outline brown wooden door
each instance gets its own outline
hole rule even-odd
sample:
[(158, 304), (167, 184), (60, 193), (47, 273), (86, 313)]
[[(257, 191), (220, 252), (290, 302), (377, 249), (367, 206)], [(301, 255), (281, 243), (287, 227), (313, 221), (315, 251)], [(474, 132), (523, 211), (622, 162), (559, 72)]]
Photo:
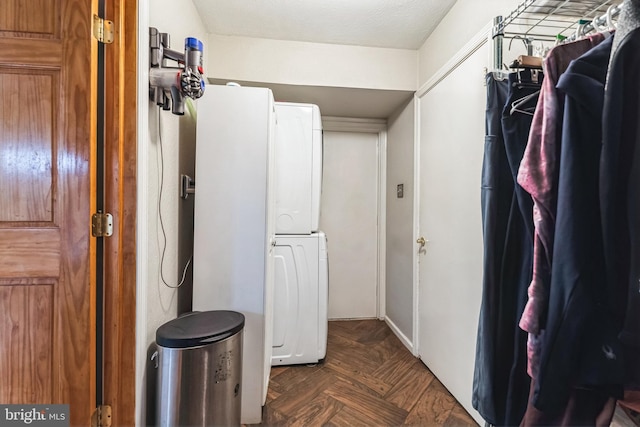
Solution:
[(94, 157), (92, 149), (95, 123), (95, 42), (91, 36), (93, 0), (1, 0), (0, 6), (0, 403), (70, 403), (72, 425), (88, 425), (95, 402), (95, 298), (90, 224)]

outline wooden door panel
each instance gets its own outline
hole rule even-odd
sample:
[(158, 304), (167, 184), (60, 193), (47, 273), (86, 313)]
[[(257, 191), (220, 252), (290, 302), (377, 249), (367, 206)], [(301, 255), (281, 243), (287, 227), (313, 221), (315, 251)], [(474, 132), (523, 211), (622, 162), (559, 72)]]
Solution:
[(27, 63), (32, 66), (38, 66), (56, 68), (61, 68), (62, 53), (63, 47), (59, 40), (37, 40), (37, 43), (30, 39), (24, 39), (7, 37), (3, 38), (5, 34), (0, 31), (0, 63), (16, 67), (20, 64)]
[[(51, 349), (53, 336), (53, 299), (54, 284), (32, 285), (0, 286), (0, 310), (3, 314), (3, 320), (0, 324), (0, 357), (0, 372), (3, 372), (3, 382), (6, 386), (0, 387), (0, 402), (20, 404), (27, 402), (51, 402), (53, 397), (53, 385), (51, 373), (53, 370)], [(15, 360), (30, 360), (29, 364), (23, 364), (19, 369), (15, 369)]]
[(18, 283), (16, 279), (27, 278), (33, 279), (38, 278), (58, 278), (60, 274), (61, 258), (61, 238), (59, 228), (16, 228), (0, 229), (0, 283), (14, 284)]
[(96, 44), (91, 35), (92, 14), (95, 0), (1, 0), (0, 5), (0, 314), (0, 401), (27, 404), (65, 403), (70, 405), (71, 425), (88, 425), (95, 402), (95, 269), (90, 257), (93, 247), (90, 232), (92, 174), (95, 167), (95, 106)]
[(3, 0), (0, 4), (0, 31), (9, 33), (14, 36), (33, 37), (43, 37), (41, 36), (58, 37), (59, 29), (60, 0)]
[(0, 221), (40, 221), (53, 222), (52, 209), (54, 195), (52, 191), (53, 176), (52, 159), (54, 155), (55, 144), (53, 131), (55, 127), (53, 106), (56, 105), (53, 88), (57, 76), (52, 73), (42, 74), (37, 71), (23, 70), (19, 73), (0, 69), (0, 129), (0, 195)]

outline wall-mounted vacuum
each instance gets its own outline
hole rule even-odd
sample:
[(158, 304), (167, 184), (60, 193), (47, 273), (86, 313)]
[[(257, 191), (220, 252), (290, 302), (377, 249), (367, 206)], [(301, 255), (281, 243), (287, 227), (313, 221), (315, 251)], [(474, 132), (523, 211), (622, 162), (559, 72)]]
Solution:
[[(173, 114), (184, 115), (184, 96), (197, 100), (203, 95), (205, 86), (203, 67), (203, 44), (200, 40), (190, 37), (185, 39), (185, 49), (184, 54), (170, 49), (170, 38), (168, 33), (160, 33), (157, 28), (150, 27), (150, 70), (149, 74), (150, 86), (150, 98), (165, 110), (171, 109)], [(176, 61), (177, 66), (168, 66), (167, 61)]]

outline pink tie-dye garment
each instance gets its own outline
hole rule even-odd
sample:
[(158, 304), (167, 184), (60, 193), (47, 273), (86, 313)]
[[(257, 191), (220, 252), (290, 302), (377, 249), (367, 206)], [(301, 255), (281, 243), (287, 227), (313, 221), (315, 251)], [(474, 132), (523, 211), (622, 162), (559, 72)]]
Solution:
[(518, 173), (517, 182), (533, 197), (534, 246), (534, 252), (532, 281), (528, 289), (528, 300), (522, 315), (519, 326), (530, 334), (528, 342), (528, 374), (535, 378), (537, 371), (540, 340), (547, 311), (551, 271), (556, 208), (560, 149), (564, 106), (564, 95), (555, 88), (560, 76), (567, 68), (572, 60), (577, 58), (604, 40), (606, 35), (598, 33), (578, 41), (557, 46), (549, 52), (543, 63), (544, 78), (538, 103), (535, 111), (527, 145)]

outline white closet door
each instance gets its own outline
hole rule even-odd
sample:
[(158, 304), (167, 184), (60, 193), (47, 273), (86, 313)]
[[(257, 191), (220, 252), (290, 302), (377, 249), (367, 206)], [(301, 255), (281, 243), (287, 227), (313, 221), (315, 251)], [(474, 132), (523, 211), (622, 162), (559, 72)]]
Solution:
[(335, 132), (324, 132), (324, 162), (320, 228), (327, 235), (329, 256), (329, 295), (328, 314), (330, 319), (363, 318), (373, 318), (377, 316), (377, 257), (378, 237), (377, 233), (378, 175), (378, 135), (373, 133)]
[(419, 266), (419, 355), (422, 360), (471, 414), (481, 420), (471, 406), (471, 398), (477, 328), (482, 285), (482, 238), (480, 193), (483, 152), (486, 88), (483, 83), (483, 69), (486, 65), (487, 49), (485, 45), (424, 96), (420, 98), (420, 119), (419, 233), (428, 241), (422, 251), (416, 243)]

